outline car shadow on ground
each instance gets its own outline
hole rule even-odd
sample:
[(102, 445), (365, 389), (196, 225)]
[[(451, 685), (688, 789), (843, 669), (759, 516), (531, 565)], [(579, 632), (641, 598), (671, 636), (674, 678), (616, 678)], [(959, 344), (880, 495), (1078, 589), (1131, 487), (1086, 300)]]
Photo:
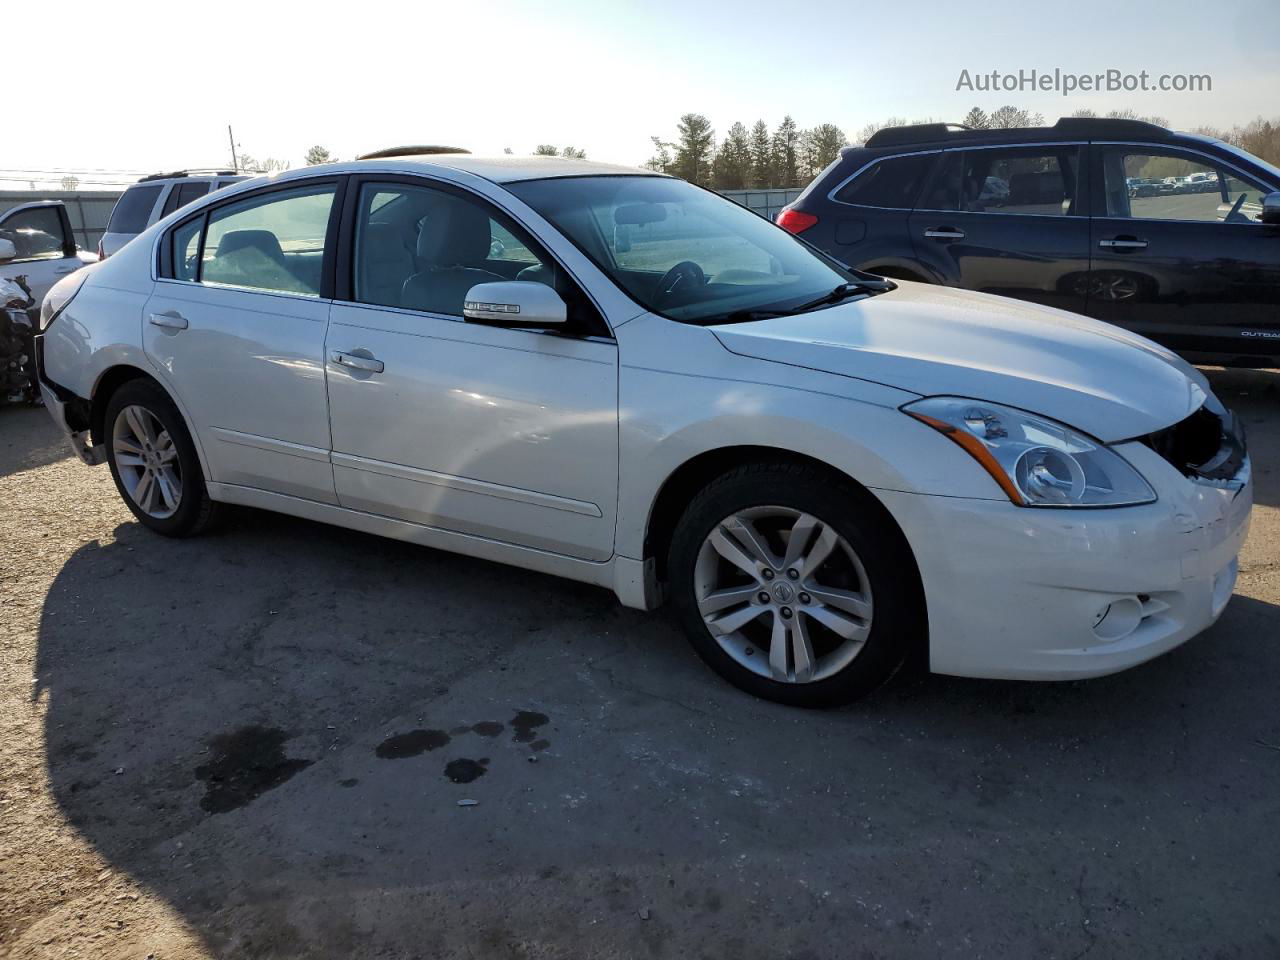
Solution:
[(46, 703), (48, 775), (62, 814), (109, 862), (167, 900), (219, 956), (848, 956), (852, 944), (869, 955), (970, 955), (1005, 944), (1021, 956), (1066, 956), (1113, 936), (1131, 958), (1232, 946), (1246, 952), (1277, 943), (1274, 800), (1280, 781), (1280, 606), (1236, 596), (1220, 623), (1202, 637), (1143, 668), (1096, 681), (1045, 685), (908, 676), (852, 708), (818, 713), (781, 708), (738, 694), (705, 669), (663, 617), (622, 609), (606, 591), (289, 518), (245, 511), (213, 537), (172, 542), (125, 523), (111, 542), (83, 545), (58, 573), (43, 606), (33, 698)]
[(0, 478), (24, 470), (47, 465), (74, 456), (66, 438), (56, 430), (46, 410), (41, 407), (0, 405)]

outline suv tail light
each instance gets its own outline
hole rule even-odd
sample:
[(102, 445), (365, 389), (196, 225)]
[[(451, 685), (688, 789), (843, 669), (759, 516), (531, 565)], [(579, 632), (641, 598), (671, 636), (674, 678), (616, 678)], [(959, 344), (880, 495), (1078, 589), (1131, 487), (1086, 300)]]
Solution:
[(788, 208), (784, 208), (776, 218), (776, 224), (793, 234), (799, 234), (818, 223), (818, 217), (812, 214)]

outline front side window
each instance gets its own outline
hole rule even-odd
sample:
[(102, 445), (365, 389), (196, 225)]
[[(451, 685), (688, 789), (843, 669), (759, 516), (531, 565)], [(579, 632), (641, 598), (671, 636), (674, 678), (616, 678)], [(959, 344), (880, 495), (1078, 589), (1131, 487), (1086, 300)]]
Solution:
[[(319, 297), (327, 231), (335, 194), (335, 186), (328, 184), (260, 195), (213, 210), (209, 215), (199, 275), (200, 281), (274, 292)], [(175, 266), (178, 270), (190, 247), (174, 251)]]
[(932, 210), (1047, 216), (1066, 216), (1074, 214), (1079, 168), (1077, 147), (1065, 146), (1056, 150), (1041, 148), (1010, 148), (956, 151), (947, 155), (929, 187), (920, 207)]
[(15, 213), (4, 219), (0, 227), (0, 238), (7, 239), (14, 244), (18, 260), (58, 259), (63, 257), (67, 243), (60, 214), (56, 208), (43, 207)]
[(464, 302), (472, 285), (514, 280), (542, 282), (558, 290), (569, 305), (572, 320), (576, 291), (553, 260), (536, 251), (537, 244), (517, 225), (475, 199), (428, 186), (367, 183), (361, 189), (355, 229), (352, 283), (354, 300), (370, 305), (394, 307), (462, 318)]
[(552, 223), (638, 303), (672, 319), (703, 324), (722, 322), (741, 311), (786, 310), (823, 296), (856, 277), (822, 257), (793, 236), (737, 204), (677, 179), (640, 176), (598, 176), (544, 179), (507, 184), (507, 188)]
[(1204, 222), (1259, 222), (1263, 199), (1268, 190), (1256, 182), (1244, 179), (1230, 169), (1217, 166), (1208, 158), (1157, 149), (1111, 148), (1103, 153), (1103, 162), (1107, 215), (1116, 218)]
[(107, 229), (109, 233), (137, 234), (146, 229), (150, 216), (162, 189), (162, 185), (153, 185), (134, 186), (127, 189), (117, 202), (113, 210)]
[(837, 192), (834, 199), (843, 203), (895, 209), (911, 209), (914, 205), (920, 186), (936, 158), (937, 154), (922, 154), (912, 156), (894, 157), (879, 161), (861, 173)]

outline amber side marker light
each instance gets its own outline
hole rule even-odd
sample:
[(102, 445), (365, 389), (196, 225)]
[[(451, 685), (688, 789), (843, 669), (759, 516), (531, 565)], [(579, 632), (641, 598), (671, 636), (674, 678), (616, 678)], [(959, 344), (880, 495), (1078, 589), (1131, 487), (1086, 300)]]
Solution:
[(991, 476), (1015, 505), (1026, 506), (1026, 500), (1005, 471), (977, 437), (942, 420), (917, 412), (907, 410), (908, 415), (935, 429), (946, 436), (971, 455)]

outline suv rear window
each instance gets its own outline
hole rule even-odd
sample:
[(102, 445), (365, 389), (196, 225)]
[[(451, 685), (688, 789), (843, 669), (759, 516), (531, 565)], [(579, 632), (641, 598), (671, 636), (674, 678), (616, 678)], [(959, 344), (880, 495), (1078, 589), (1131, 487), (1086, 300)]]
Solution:
[(162, 189), (161, 185), (131, 186), (120, 198), (113, 211), (108, 226), (108, 233), (140, 233), (147, 227), (149, 216)]
[(840, 202), (868, 206), (902, 209), (911, 209), (922, 182), (935, 158), (936, 154), (924, 154), (889, 158), (876, 162), (839, 190), (833, 198)]

